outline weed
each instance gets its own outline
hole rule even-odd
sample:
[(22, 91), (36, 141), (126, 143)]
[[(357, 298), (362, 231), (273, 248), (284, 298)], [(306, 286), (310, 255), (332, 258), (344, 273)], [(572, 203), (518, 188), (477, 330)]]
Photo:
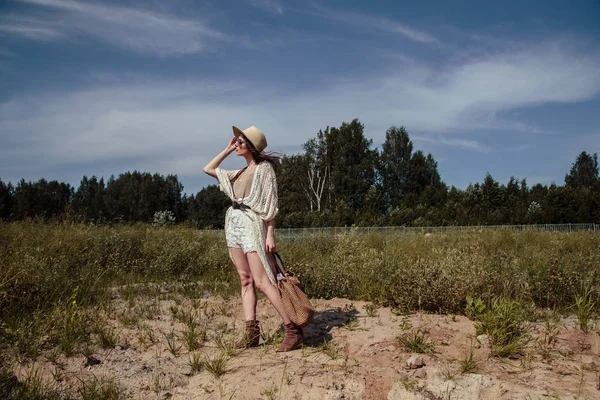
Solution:
[(206, 371), (210, 372), (215, 378), (219, 378), (227, 372), (227, 366), (229, 359), (229, 355), (221, 350), (217, 355), (213, 356), (205, 355), (202, 363)]
[(522, 309), (519, 302), (498, 297), (493, 299), (489, 308), (482, 314), (478, 318), (479, 320), (476, 325), (476, 330), (478, 334), (484, 333), (489, 336), (492, 348), (492, 355), (502, 357), (512, 357), (523, 354), (525, 347), (529, 343), (528, 331), (523, 318)]
[(18, 355), (35, 359), (39, 356), (42, 344), (42, 337), (44, 329), (40, 313), (35, 313), (32, 319), (26, 318), (18, 319), (13, 323), (9, 325), (5, 328), (12, 346)]
[(400, 380), (406, 390), (411, 391), (417, 386), (418, 382), (417, 380), (412, 379), (408, 376), (407, 375), (403, 375)]
[(404, 315), (400, 322), (399, 326), (402, 331), (406, 331), (412, 328), (412, 323), (409, 317)]
[(369, 303), (364, 306), (367, 317), (373, 318), (378, 316), (377, 309), (377, 308), (374, 304), (370, 303)]
[(57, 342), (60, 350), (67, 356), (72, 355), (78, 345), (88, 338), (86, 330), (87, 320), (85, 316), (80, 310), (73, 297), (69, 304), (55, 309), (50, 319), (56, 323), (52, 334), (53, 340)]
[(460, 371), (461, 370), (457, 369), (450, 365), (446, 364), (444, 364), (441, 368), (439, 372), (440, 377), (445, 381), (448, 381), (453, 380), (459, 375)]
[(481, 316), (485, 313), (486, 309), (485, 303), (479, 298), (475, 299), (471, 297), (467, 297), (466, 302), (465, 314), (472, 320), (479, 320)]
[(120, 333), (113, 327), (108, 327), (99, 328), (98, 335), (98, 343), (102, 349), (114, 348), (119, 342)]
[(327, 355), (332, 359), (337, 359), (339, 355), (340, 351), (340, 347), (337, 341), (333, 340), (324, 340), (323, 344), (318, 347), (317, 350), (322, 352)]
[(350, 331), (355, 331), (359, 329), (360, 328), (360, 324), (357, 318), (350, 318), (346, 323), (342, 325), (342, 327)]
[(593, 291), (591, 285), (586, 285), (583, 289), (580, 294), (575, 297), (575, 307), (578, 320), (580, 325), (580, 329), (585, 332), (588, 332), (590, 320), (593, 320), (596, 306), (593, 297)]
[(189, 356), (188, 364), (190, 367), (192, 375), (193, 374), (200, 372), (203, 366), (203, 361), (201, 356), (200, 353), (196, 352), (192, 352)]
[(52, 349), (50, 350), (44, 354), (44, 358), (49, 362), (55, 365), (59, 364), (60, 352), (58, 349)]
[(35, 363), (32, 363), (23, 382), (17, 390), (18, 395), (14, 398), (32, 399), (36, 400), (57, 399), (59, 398), (58, 394), (54, 386), (44, 381), (40, 371), (35, 367)]
[(126, 391), (117, 383), (115, 379), (103, 377), (101, 379), (95, 376), (91, 379), (86, 381), (80, 379), (80, 385), (77, 391), (82, 400), (94, 400), (98, 399), (115, 400), (125, 399), (128, 397)]
[(555, 320), (551, 318), (547, 318), (544, 323), (544, 327), (542, 333), (536, 342), (536, 347), (539, 353), (546, 362), (551, 361), (552, 357), (552, 353), (554, 349), (556, 343), (558, 339), (559, 328), (558, 324)]
[(189, 353), (194, 350), (198, 349), (206, 339), (206, 332), (203, 330), (198, 330), (195, 324), (191, 324), (182, 332), (183, 340), (184, 344)]
[(237, 352), (234, 340), (225, 338), (225, 335), (221, 334), (222, 335), (217, 335), (214, 340), (218, 348), (225, 354), (229, 357), (230, 357), (236, 354)]
[(135, 327), (139, 325), (140, 319), (140, 315), (136, 309), (130, 309), (128, 308), (117, 314), (117, 319), (124, 325), (128, 327)]
[(434, 344), (430, 341), (428, 333), (424, 328), (420, 327), (416, 329), (410, 329), (412, 331), (401, 334), (397, 339), (400, 346), (404, 348), (408, 351), (418, 353), (432, 353), (435, 348)]
[(84, 357), (88, 358), (92, 356), (94, 354), (94, 350), (92, 346), (87, 345), (82, 348), (81, 353)]
[(472, 342), (466, 352), (460, 360), (460, 371), (462, 374), (469, 373), (475, 373), (478, 369), (478, 364), (474, 356), (474, 347)]
[(167, 342), (167, 348), (172, 355), (176, 357), (178, 357), (179, 356), (181, 352), (182, 344), (178, 342), (178, 340), (177, 336), (174, 332), (173, 330), (168, 334), (164, 334), (165, 338)]
[(260, 393), (263, 396), (268, 400), (273, 400), (277, 399), (277, 389), (274, 383), (272, 386), (267, 389), (262, 390)]

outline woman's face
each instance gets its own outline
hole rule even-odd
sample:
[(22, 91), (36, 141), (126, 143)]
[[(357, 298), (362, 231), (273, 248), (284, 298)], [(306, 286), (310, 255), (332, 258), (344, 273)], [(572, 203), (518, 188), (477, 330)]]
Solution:
[(236, 155), (240, 156), (244, 156), (250, 152), (246, 143), (246, 139), (244, 136), (240, 135), (237, 139), (236, 144)]

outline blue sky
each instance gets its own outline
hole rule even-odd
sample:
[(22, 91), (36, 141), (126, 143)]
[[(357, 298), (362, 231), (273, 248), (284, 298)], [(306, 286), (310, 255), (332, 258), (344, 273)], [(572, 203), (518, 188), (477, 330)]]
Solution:
[[(365, 134), (379, 148), (390, 125), (405, 125), (416, 149), (433, 154), (444, 182), (464, 189), (470, 183), (481, 182), (487, 172), (503, 183), (513, 176), (532, 184), (564, 184), (564, 177), (581, 151), (600, 152), (600, 1), (426, 1), (368, 1), (201, 0), (144, 1), (0, 0), (0, 178), (4, 181), (55, 179), (77, 186), (83, 175), (109, 176), (135, 170), (178, 175), (188, 194), (216, 182), (202, 173), (202, 167), (225, 146), (231, 135), (231, 126), (257, 126), (267, 135), (270, 150), (291, 154), (320, 129), (358, 118), (365, 124)], [(227, 168), (241, 167), (244, 161), (232, 155), (222, 165)]]

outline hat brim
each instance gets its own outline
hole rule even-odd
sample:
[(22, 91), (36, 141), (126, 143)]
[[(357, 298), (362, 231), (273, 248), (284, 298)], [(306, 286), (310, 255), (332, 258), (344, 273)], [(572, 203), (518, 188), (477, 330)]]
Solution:
[(236, 138), (240, 136), (241, 135), (243, 135), (243, 131), (238, 128), (239, 127), (233, 126), (232, 127), (233, 133)]

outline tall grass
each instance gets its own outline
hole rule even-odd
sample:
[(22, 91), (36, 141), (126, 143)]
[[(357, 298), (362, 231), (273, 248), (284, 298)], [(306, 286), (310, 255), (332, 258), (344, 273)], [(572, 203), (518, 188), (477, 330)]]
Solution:
[[(344, 234), (279, 241), (278, 247), (289, 268), (299, 276), (309, 296), (317, 298), (343, 297), (369, 301), (406, 310), (419, 309), (432, 312), (464, 312), (467, 297), (489, 300), (495, 297), (506, 297), (543, 307), (567, 308), (572, 306), (583, 285), (591, 288), (592, 301), (598, 302), (598, 278), (600, 270), (600, 234), (592, 232), (558, 233), (530, 231), (441, 232), (430, 236), (418, 235), (400, 236), (393, 234)], [(96, 303), (106, 297), (108, 287), (141, 282), (202, 281), (205, 285), (198, 290), (222, 290), (237, 294), (239, 282), (226, 250), (224, 238), (219, 235), (185, 227), (155, 228), (148, 225), (100, 226), (27, 221), (0, 224), (0, 323), (65, 304), (72, 299), (81, 307)]]

